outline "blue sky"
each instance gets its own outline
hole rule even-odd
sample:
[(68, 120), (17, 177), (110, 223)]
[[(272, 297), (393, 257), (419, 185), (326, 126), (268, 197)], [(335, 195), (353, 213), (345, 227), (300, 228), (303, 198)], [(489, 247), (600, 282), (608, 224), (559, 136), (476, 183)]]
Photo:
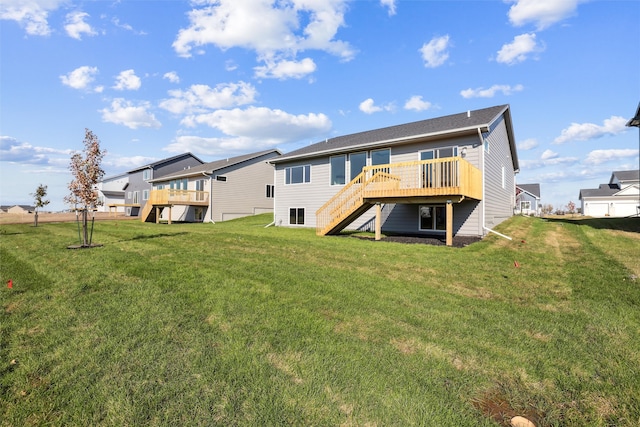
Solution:
[(639, 129), (624, 126), (636, 111), (640, 97), (640, 1), (527, 0), (463, 1), (343, 0), (150, 0), (144, 1), (0, 0), (0, 204), (31, 204), (38, 184), (48, 184), (49, 209), (61, 211), (71, 177), (68, 169), (71, 153), (83, 149), (84, 128), (92, 129), (107, 152), (102, 165), (108, 177), (160, 159), (189, 151), (205, 161), (276, 147), (285, 153), (325, 138), (502, 104), (511, 106), (521, 168), (517, 183), (541, 183), (543, 202), (562, 208), (571, 200), (577, 203), (579, 190), (607, 182), (612, 171), (639, 168)]

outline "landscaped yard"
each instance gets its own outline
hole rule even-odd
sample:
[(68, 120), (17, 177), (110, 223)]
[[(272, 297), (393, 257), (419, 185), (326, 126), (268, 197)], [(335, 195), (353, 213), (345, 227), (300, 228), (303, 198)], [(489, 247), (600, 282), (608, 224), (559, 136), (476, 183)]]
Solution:
[(213, 425), (478, 426), (507, 425), (512, 416), (523, 415), (541, 426), (638, 426), (640, 421), (640, 219), (555, 220), (515, 217), (497, 228), (513, 241), (493, 235), (464, 248), (395, 243), (347, 237), (316, 237), (314, 230), (265, 227), (272, 217), (264, 215), (222, 223), (161, 225), (132, 221), (97, 221), (93, 240), (104, 247), (69, 251), (66, 246), (79, 243), (76, 223), (0, 225), (0, 426), (208, 426)]

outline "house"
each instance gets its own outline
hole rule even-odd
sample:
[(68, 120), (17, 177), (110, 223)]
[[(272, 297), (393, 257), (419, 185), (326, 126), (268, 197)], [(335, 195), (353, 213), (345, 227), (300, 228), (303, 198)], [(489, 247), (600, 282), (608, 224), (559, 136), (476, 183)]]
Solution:
[(282, 155), (279, 150), (273, 149), (264, 151), (223, 159), (193, 167), (149, 180), (153, 187), (147, 204), (142, 213), (142, 221), (158, 221), (217, 222), (262, 213), (273, 212), (274, 188), (274, 177), (273, 166), (267, 162)]
[(619, 217), (640, 216), (640, 170), (628, 170), (626, 171), (617, 171), (613, 172), (608, 184), (600, 184), (599, 188), (595, 189), (580, 189), (579, 198), (581, 202), (581, 211), (584, 216), (599, 217)]
[(517, 214), (539, 216), (541, 213), (542, 208), (540, 200), (540, 184), (516, 184), (516, 203), (514, 212)]
[(101, 192), (99, 196), (106, 202), (106, 207), (111, 211), (124, 209), (127, 216), (138, 216), (148, 200), (152, 185), (150, 182), (153, 178), (188, 169), (192, 167), (202, 165), (204, 162), (190, 153), (184, 153), (136, 168), (127, 172), (126, 177), (122, 176), (117, 176), (112, 179), (102, 181), (97, 186)]
[(99, 198), (101, 205), (96, 209), (101, 212), (124, 213), (126, 208), (125, 203), (125, 190), (127, 189), (129, 182), (129, 173), (124, 173), (119, 175), (108, 177), (97, 183), (96, 188), (98, 190)]
[[(383, 233), (443, 235), (449, 245), (453, 235), (483, 236), (494, 227), (512, 215), (515, 202), (515, 175), (519, 169), (510, 108), (507, 104), (487, 108), (333, 138), (307, 146), (272, 160), (275, 167), (275, 199), (274, 218), (276, 226), (315, 227), (318, 235), (336, 234), (344, 229), (376, 231), (377, 238)], [(375, 213), (369, 212), (374, 205)]]
[(34, 212), (35, 212), (35, 206), (25, 205), (7, 205), (1, 207), (1, 211), (10, 214), (30, 214)]

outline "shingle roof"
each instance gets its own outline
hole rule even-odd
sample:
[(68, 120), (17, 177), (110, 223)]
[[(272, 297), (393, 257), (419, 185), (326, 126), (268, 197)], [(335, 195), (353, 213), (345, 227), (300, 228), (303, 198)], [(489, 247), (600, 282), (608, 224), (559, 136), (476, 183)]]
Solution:
[(153, 168), (162, 164), (177, 160), (183, 157), (191, 157), (201, 163), (205, 163), (203, 161), (191, 153), (187, 152), (182, 154), (167, 158), (142, 166), (132, 170), (128, 171), (128, 173), (133, 173), (144, 169)]
[(612, 174), (611, 180), (612, 182), (614, 177), (618, 179), (618, 181), (622, 182), (629, 181), (639, 181), (640, 179), (640, 170), (629, 170), (625, 171), (614, 171)]
[(493, 123), (499, 115), (508, 110), (509, 105), (500, 105), (492, 107), (419, 121), (337, 137), (313, 144), (288, 153), (273, 161), (275, 163), (300, 157), (309, 157), (352, 149), (356, 149), (361, 146), (370, 146), (378, 144), (386, 144), (401, 143), (419, 137), (435, 136), (445, 134), (461, 132), (465, 130), (474, 131), (478, 128), (487, 127)]
[(541, 195), (540, 188), (540, 184), (518, 184), (517, 187), (518, 187), (524, 191), (538, 198), (540, 198), (540, 193)]
[(178, 178), (196, 175), (201, 175), (202, 173), (211, 174), (218, 170), (245, 162), (271, 153), (275, 153), (279, 155), (280, 151), (276, 149), (271, 149), (262, 151), (214, 161), (169, 174), (151, 180), (148, 182), (154, 182), (165, 181), (171, 178)]
[(620, 191), (620, 189), (617, 185), (613, 184), (600, 184), (599, 188), (595, 189), (581, 189), (579, 197), (581, 199), (585, 197), (596, 197), (611, 196)]

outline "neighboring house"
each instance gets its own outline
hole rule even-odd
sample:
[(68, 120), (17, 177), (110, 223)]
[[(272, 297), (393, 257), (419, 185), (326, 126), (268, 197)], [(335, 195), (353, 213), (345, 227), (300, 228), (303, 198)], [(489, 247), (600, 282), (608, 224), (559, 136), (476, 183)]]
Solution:
[[(515, 176), (519, 167), (509, 105), (500, 105), (493, 107), (333, 138), (296, 150), (271, 161), (275, 166), (275, 203), (274, 218), (276, 226), (315, 227), (318, 235), (335, 234), (346, 228), (375, 230), (377, 239), (381, 233), (442, 234), (449, 245), (453, 235), (484, 236), (493, 227), (513, 215), (515, 199)], [(375, 213), (366, 213), (376, 204)]]
[(26, 205), (13, 205), (11, 206), (4, 206), (3, 209), (6, 213), (13, 214), (29, 214), (34, 212), (35, 211), (35, 207), (34, 206)]
[(516, 184), (516, 196), (515, 213), (517, 214), (539, 216), (542, 208), (540, 200), (540, 184)]
[(147, 205), (142, 214), (142, 221), (154, 221), (217, 222), (262, 213), (273, 212), (274, 188), (274, 175), (273, 166), (267, 163), (282, 154), (277, 150), (273, 149), (220, 160), (192, 167), (189, 169), (158, 177), (149, 181), (153, 186)]
[(122, 174), (105, 178), (96, 185), (99, 195), (99, 199), (102, 204), (98, 207), (98, 211), (107, 212), (121, 213), (125, 212), (125, 190), (127, 189), (129, 182), (129, 173), (124, 173)]
[(124, 205), (127, 215), (132, 216), (139, 216), (149, 197), (152, 187), (150, 181), (157, 177), (185, 170), (203, 164), (203, 161), (190, 153), (182, 154), (139, 167), (128, 172), (128, 184), (125, 190), (124, 199)]
[(581, 211), (584, 216), (599, 217), (619, 217), (640, 216), (640, 170), (630, 170), (628, 171), (616, 171), (612, 173), (610, 180), (608, 184), (602, 184), (596, 189), (580, 189), (579, 198), (581, 202)]

